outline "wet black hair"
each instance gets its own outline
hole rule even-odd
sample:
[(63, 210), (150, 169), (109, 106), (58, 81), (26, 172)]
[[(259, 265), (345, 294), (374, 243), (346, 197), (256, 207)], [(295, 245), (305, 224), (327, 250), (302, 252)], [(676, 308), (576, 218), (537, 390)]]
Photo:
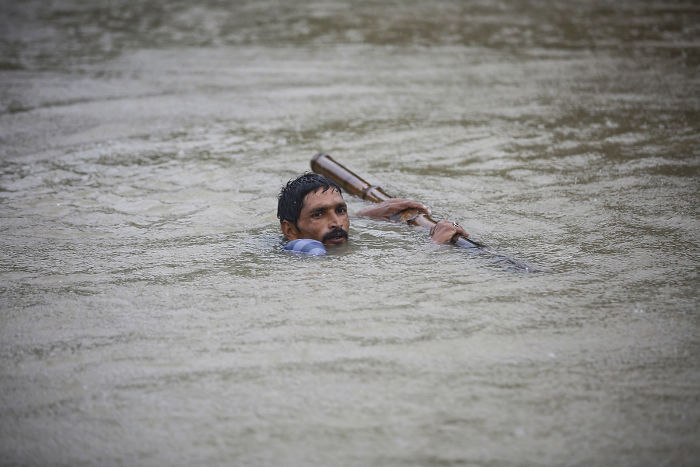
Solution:
[(313, 173), (305, 173), (297, 178), (288, 182), (282, 189), (278, 197), (278, 205), (277, 216), (281, 223), (285, 220), (292, 222), (298, 230), (297, 224), (303, 205), (304, 196), (321, 188), (323, 192), (333, 188), (342, 194), (342, 191), (337, 184), (323, 176)]

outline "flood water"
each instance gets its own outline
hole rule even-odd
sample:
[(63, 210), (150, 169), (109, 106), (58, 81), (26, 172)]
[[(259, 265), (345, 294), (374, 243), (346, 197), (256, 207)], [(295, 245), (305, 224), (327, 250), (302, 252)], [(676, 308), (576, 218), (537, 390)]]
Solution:
[[(530, 465), (698, 465), (700, 461), (700, 281), (700, 8), (694, 1), (404, 1), (400, 2), (266, 1), (4, 1), (0, 2), (0, 453), (3, 465), (499, 466)], [(319, 259), (284, 254), (275, 201), (282, 184), (308, 169), (311, 157), (321, 150), (395, 196), (420, 200), (438, 217), (459, 221), (476, 241), (537, 268), (537, 272), (514, 271), (486, 256), (430, 243), (424, 230), (352, 216), (349, 246)], [(351, 214), (367, 204), (347, 196)]]

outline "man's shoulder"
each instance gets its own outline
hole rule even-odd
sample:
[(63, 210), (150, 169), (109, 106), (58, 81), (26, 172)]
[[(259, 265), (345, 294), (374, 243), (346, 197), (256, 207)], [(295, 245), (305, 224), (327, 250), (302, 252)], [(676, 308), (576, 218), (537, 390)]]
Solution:
[(291, 252), (307, 254), (312, 255), (326, 255), (326, 249), (324, 245), (320, 242), (316, 240), (310, 239), (297, 239), (292, 241), (291, 241), (285, 245), (284, 249)]

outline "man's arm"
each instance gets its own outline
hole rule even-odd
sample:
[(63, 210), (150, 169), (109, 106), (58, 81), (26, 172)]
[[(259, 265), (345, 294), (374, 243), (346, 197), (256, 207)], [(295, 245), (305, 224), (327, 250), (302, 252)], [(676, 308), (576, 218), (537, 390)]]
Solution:
[(420, 203), (407, 199), (393, 198), (388, 200), (368, 207), (359, 211), (356, 215), (364, 217), (367, 217), (384, 220), (391, 220), (391, 216), (407, 209), (416, 209), (429, 215), (430, 211), (427, 207)]
[[(394, 198), (368, 207), (360, 211), (355, 215), (384, 220), (391, 220), (391, 216), (407, 209), (415, 209), (429, 215), (430, 211), (427, 207), (420, 203), (407, 199)], [(443, 219), (430, 230), (431, 240), (436, 243), (448, 243), (456, 241), (459, 236), (469, 237), (467, 233), (462, 227), (455, 223)]]

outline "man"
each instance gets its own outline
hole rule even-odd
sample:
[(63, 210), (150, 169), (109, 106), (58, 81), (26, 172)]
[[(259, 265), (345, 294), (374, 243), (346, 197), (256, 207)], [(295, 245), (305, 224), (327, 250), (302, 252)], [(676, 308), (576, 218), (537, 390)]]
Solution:
[[(340, 187), (329, 179), (316, 174), (308, 173), (289, 181), (279, 194), (277, 215), (280, 220), (282, 233), (289, 242), (284, 249), (298, 252), (314, 254), (325, 254), (326, 247), (345, 244), (348, 239), (349, 217)], [(364, 208), (356, 215), (379, 219), (389, 220), (392, 215), (407, 209), (417, 209), (429, 215), (429, 209), (422, 204), (409, 200), (396, 198)], [(457, 224), (444, 220), (431, 229), (430, 235), (434, 243), (447, 243), (455, 240), (460, 236), (468, 237), (465, 230)]]

